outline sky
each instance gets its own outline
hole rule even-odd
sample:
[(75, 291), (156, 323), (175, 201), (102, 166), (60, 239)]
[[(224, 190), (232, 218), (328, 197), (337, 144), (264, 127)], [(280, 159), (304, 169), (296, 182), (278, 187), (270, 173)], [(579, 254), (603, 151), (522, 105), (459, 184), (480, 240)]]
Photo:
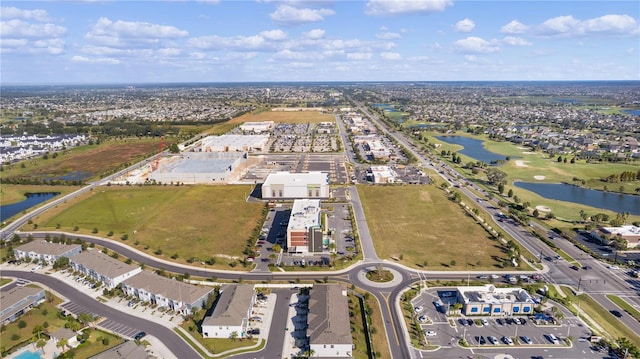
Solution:
[(106, 83), (343, 81), (453, 81), (640, 80), (640, 1), (570, 1), (386, 0), (294, 0), (110, 1), (106, 0), (48, 1), (4, 1), (0, 2), (0, 81), (5, 84)]

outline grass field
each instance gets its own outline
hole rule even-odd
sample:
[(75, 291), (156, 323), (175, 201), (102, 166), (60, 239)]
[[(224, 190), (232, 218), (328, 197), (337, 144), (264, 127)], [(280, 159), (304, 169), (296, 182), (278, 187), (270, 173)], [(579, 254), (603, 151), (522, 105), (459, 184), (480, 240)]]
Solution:
[[(123, 339), (110, 333), (95, 329), (84, 329), (91, 331), (89, 338), (86, 342), (74, 350), (74, 358), (88, 358), (111, 348), (123, 342)], [(106, 342), (102, 340), (106, 338)]]
[[(174, 261), (183, 262), (191, 258), (198, 258), (201, 262), (218, 254), (241, 256), (247, 240), (252, 234), (254, 228), (261, 219), (263, 207), (261, 203), (249, 203), (244, 200), (252, 188), (248, 186), (182, 186), (116, 187), (100, 187), (84, 197), (34, 219), (40, 230), (54, 230), (60, 224), (60, 230), (71, 232), (77, 226), (79, 232), (107, 237), (108, 232), (113, 231), (113, 239), (121, 240), (123, 234), (129, 235), (126, 243), (150, 254), (167, 258), (177, 255)], [(95, 228), (99, 229), (97, 233), (92, 233)]]
[(245, 114), (239, 117), (235, 118), (228, 122), (230, 124), (236, 124), (248, 122), (273, 121), (277, 123), (307, 123), (330, 122), (335, 122), (335, 116), (330, 114), (324, 114), (317, 111), (280, 111), (258, 110), (251, 113)]
[(72, 148), (58, 153), (56, 158), (49, 154), (48, 159), (39, 157), (3, 166), (3, 170), (0, 174), (0, 179), (14, 178), (45, 179), (50, 178), (57, 179), (67, 176), (81, 175), (86, 180), (101, 178), (124, 166), (123, 164), (136, 162), (157, 152), (160, 140), (155, 138), (126, 138), (128, 139), (104, 141), (98, 145), (86, 145)]
[(378, 256), (382, 258), (398, 258), (403, 264), (413, 267), (422, 267), (426, 262), (426, 268), (433, 270), (495, 270), (502, 261), (508, 258), (499, 243), (491, 238), (487, 232), (470, 217), (455, 203), (447, 198), (442, 190), (433, 186), (357, 186)]

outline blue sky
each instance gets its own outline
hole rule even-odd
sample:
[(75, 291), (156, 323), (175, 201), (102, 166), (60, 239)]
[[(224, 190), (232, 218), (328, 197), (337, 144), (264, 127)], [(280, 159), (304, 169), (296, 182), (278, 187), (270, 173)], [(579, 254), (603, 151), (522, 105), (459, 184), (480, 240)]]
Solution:
[(83, 1), (2, 1), (0, 16), (0, 73), (2, 83), (112, 83), (193, 82), (331, 81), (455, 81), (478, 80), (640, 80), (640, 1), (458, 1), (454, 0), (282, 1), (111, 1), (87, 0)]

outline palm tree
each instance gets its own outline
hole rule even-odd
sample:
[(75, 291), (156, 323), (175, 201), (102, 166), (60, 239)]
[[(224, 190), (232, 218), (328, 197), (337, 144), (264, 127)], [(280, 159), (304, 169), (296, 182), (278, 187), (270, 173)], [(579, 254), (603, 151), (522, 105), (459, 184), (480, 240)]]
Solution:
[(56, 344), (56, 347), (61, 348), (64, 353), (64, 349), (68, 344), (68, 340), (65, 338), (60, 338)]
[(229, 338), (233, 341), (235, 341), (238, 337), (238, 332), (236, 331), (234, 331), (230, 334)]
[(44, 348), (46, 345), (47, 341), (46, 341), (43, 339), (39, 339), (36, 343), (36, 347), (43, 350), (43, 354), (45, 354)]
[(40, 335), (44, 330), (43, 326), (38, 324), (38, 325), (35, 326), (32, 331), (32, 334), (36, 335), (38, 340), (40, 339)]

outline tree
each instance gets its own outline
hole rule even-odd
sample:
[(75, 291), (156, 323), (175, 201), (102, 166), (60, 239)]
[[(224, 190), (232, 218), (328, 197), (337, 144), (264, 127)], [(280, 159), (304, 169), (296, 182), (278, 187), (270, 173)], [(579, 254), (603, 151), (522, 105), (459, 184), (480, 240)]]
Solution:
[(43, 339), (39, 339), (36, 343), (36, 347), (42, 350), (44, 354), (44, 348), (46, 345), (47, 341), (46, 341)]
[(94, 321), (95, 319), (92, 314), (84, 312), (85, 313), (80, 313), (77, 317), (78, 321), (84, 325), (88, 325)]
[(510, 198), (512, 197), (514, 192), (513, 193), (513, 189), (509, 189), (507, 196)]
[(43, 326), (39, 324), (33, 328), (32, 333), (33, 334), (38, 338), (36, 339), (40, 339), (40, 335), (44, 330)]
[(539, 210), (538, 209), (534, 209), (533, 214), (534, 217), (537, 218), (538, 218), (539, 214)]
[(229, 338), (233, 341), (235, 341), (238, 337), (238, 332), (236, 331), (234, 331), (230, 334)]
[(487, 169), (485, 174), (486, 174), (488, 180), (490, 184), (496, 185), (500, 183), (505, 183), (507, 175), (506, 173), (495, 168), (491, 168)]
[(56, 344), (56, 347), (61, 348), (64, 353), (65, 348), (68, 344), (68, 340), (65, 338), (60, 338)]

